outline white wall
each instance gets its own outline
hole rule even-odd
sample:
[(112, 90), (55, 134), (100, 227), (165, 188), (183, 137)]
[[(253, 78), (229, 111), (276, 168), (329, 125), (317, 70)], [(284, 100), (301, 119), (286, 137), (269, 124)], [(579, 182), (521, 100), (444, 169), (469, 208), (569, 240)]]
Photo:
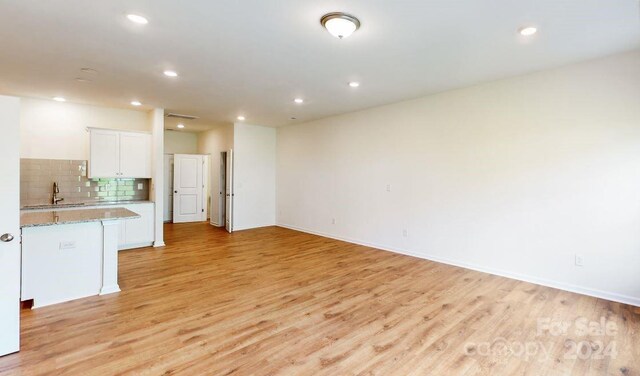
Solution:
[(154, 231), (154, 247), (161, 247), (165, 245), (163, 236), (164, 210), (164, 198), (165, 194), (164, 189), (164, 136), (165, 132), (164, 123), (164, 109), (159, 108), (155, 108), (149, 112), (147, 121), (150, 125), (152, 132), (152, 171), (153, 177), (151, 181), (150, 198), (155, 203), (154, 208), (155, 212)]
[(140, 111), (93, 106), (70, 103), (61, 103), (50, 100), (42, 100), (26, 98), (21, 99), (21, 158), (64, 159), (85, 160), (89, 159), (89, 138), (86, 128), (91, 127), (129, 130), (150, 131), (151, 127), (146, 112)]
[[(640, 305), (640, 52), (635, 52), (509, 79), (299, 125), (286, 126), (278, 130), (277, 186), (278, 224), (408, 254)], [(576, 253), (584, 256), (584, 267), (573, 265)]]
[(239, 230), (272, 225), (276, 223), (275, 207), (276, 151), (276, 132), (275, 128), (236, 123), (234, 129), (234, 230)]
[(197, 142), (198, 142), (197, 153), (210, 155), (209, 161), (210, 171), (209, 178), (210, 182), (207, 194), (209, 205), (207, 205), (211, 223), (216, 226), (223, 226), (224, 222), (220, 218), (220, 199), (219, 195), (220, 181), (220, 153), (228, 150), (233, 147), (233, 124), (229, 124), (217, 126), (209, 131), (198, 133)]
[(196, 133), (177, 131), (172, 131), (164, 130), (164, 154), (198, 154), (198, 134)]

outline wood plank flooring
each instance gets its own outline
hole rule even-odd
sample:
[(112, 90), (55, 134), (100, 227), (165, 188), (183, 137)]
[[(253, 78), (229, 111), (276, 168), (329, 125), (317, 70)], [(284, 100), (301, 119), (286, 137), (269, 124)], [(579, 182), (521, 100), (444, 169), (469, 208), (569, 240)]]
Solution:
[[(120, 252), (120, 293), (102, 297), (93, 297), (34, 310), (22, 311), (22, 352), (0, 358), (0, 374), (23, 375), (359, 375), (640, 375), (640, 317), (634, 307), (566, 292), (275, 227), (228, 233), (205, 224), (166, 225), (166, 246)], [(598, 322), (602, 319), (617, 330), (616, 334), (578, 333), (581, 323)], [(565, 332), (556, 330), (564, 325), (570, 325)]]

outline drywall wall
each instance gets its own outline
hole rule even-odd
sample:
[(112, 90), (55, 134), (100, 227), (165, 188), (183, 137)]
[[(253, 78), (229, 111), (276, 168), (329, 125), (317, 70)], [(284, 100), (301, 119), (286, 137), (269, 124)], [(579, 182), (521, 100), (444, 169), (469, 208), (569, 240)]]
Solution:
[(196, 133), (177, 131), (164, 130), (164, 154), (198, 154), (198, 134)]
[(223, 226), (224, 222), (220, 215), (220, 202), (223, 198), (219, 196), (220, 188), (220, 167), (221, 153), (231, 149), (233, 146), (233, 137), (234, 135), (233, 124), (230, 123), (217, 126), (207, 131), (198, 133), (197, 140), (197, 154), (209, 154), (209, 165), (210, 169), (208, 190), (207, 194), (209, 205), (207, 205), (208, 209), (208, 214), (211, 224), (218, 226)]
[(22, 98), (21, 103), (20, 131), (21, 135), (21, 158), (56, 159), (87, 160), (89, 156), (89, 138), (86, 128), (91, 127), (143, 131), (151, 131), (151, 125), (146, 112), (140, 111), (93, 106), (70, 103), (61, 103), (50, 100), (45, 100)]
[[(280, 225), (412, 255), (625, 302), (640, 306), (640, 125), (640, 50), (552, 70), (545, 71), (303, 124), (278, 128), (277, 163), (277, 220)], [(575, 266), (576, 254), (583, 258), (583, 266)]]
[(150, 194), (150, 199), (155, 203), (154, 208), (155, 212), (154, 235), (153, 247), (161, 247), (165, 245), (163, 233), (164, 229), (163, 225), (164, 221), (164, 198), (165, 194), (164, 189), (164, 136), (165, 132), (164, 121), (164, 109), (159, 108), (155, 108), (147, 113), (147, 120), (152, 132), (152, 176)]
[(233, 229), (237, 230), (274, 225), (276, 221), (275, 209), (276, 149), (276, 129), (267, 127), (237, 123), (234, 126), (234, 139), (233, 143), (234, 157), (234, 192)]

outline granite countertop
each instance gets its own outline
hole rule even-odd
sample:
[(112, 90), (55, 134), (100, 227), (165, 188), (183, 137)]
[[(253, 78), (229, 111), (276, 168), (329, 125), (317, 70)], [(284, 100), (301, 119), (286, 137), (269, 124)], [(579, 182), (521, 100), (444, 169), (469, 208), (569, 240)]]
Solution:
[(106, 208), (104, 209), (84, 209), (57, 211), (53, 210), (47, 211), (39, 211), (25, 212), (21, 213), (20, 220), (21, 228), (30, 227), (82, 223), (93, 222), (107, 220), (129, 219), (140, 218), (140, 215), (127, 209), (121, 208)]
[(152, 201), (146, 200), (124, 200), (120, 201), (106, 201), (84, 202), (71, 202), (55, 204), (27, 205), (21, 207), (21, 210), (42, 210), (60, 208), (60, 209), (71, 208), (77, 208), (101, 206), (128, 205), (132, 204), (136, 204), (153, 203)]

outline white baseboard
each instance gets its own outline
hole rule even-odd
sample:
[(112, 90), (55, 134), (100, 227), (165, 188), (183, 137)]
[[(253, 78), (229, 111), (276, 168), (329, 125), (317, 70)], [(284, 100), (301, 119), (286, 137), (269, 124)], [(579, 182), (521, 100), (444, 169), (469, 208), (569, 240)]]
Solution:
[(128, 250), (133, 249), (147, 247), (154, 246), (154, 243), (152, 242), (144, 242), (142, 243), (130, 244), (124, 245), (118, 248), (118, 251)]
[(165, 246), (165, 242), (163, 241), (154, 241), (153, 243), (153, 247), (161, 247)]
[(234, 227), (233, 229), (234, 233), (236, 231), (241, 231), (245, 230), (261, 228), (265, 227), (278, 226), (277, 224), (271, 223), (269, 224), (264, 224), (254, 225), (242, 227)]
[(99, 295), (103, 295), (115, 293), (121, 291), (118, 284), (114, 285), (108, 286), (103, 286), (100, 291)]
[(487, 267), (432, 255), (400, 250), (385, 246), (348, 238), (341, 237), (280, 223), (276, 226), (329, 238), (365, 246), (391, 252), (445, 264), (464, 268), (517, 280), (580, 294), (640, 307), (640, 298), (596, 289), (587, 288), (563, 282), (517, 273)]

